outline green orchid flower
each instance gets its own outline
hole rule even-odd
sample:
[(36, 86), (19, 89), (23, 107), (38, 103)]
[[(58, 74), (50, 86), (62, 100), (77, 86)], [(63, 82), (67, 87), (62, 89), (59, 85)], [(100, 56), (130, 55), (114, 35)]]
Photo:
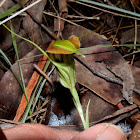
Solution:
[(85, 121), (84, 116), (81, 103), (80, 102), (78, 94), (75, 87), (76, 82), (75, 69), (75, 62), (72, 54), (75, 53), (76, 53), (79, 55), (84, 56), (79, 52), (76, 50), (80, 48), (80, 43), (79, 38), (73, 35), (67, 40), (58, 40), (53, 43), (51, 47), (47, 51), (48, 55), (51, 60), (51, 61), (56, 67), (59, 75), (60, 81), (61, 84), (65, 87), (69, 89), (73, 97), (73, 99), (75, 106), (76, 107), (79, 114), (81, 118), (84, 128), (85, 129), (89, 128), (89, 121), (88, 112), (89, 104), (88, 102), (86, 114), (86, 119)]

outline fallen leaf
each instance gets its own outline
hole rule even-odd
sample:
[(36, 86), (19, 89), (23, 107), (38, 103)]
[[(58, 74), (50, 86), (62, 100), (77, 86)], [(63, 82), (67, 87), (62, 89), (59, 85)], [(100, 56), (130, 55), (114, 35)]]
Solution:
[[(23, 20), (23, 28), (28, 35), (28, 36), (32, 41), (38, 45), (42, 45), (43, 43), (41, 32), (41, 28), (37, 23), (36, 24), (28, 14)], [(47, 2), (48, 1), (44, 0), (40, 2), (36, 5), (29, 9), (29, 11), (35, 18), (39, 23), (42, 23), (42, 17), (43, 13), (42, 15), (45, 6)], [(38, 10), (35, 9), (40, 9)]]
[[(135, 88), (139, 90), (140, 90), (140, 77), (139, 79), (140, 72), (140, 68), (133, 66), (131, 66), (132, 71), (133, 73), (135, 84)], [(139, 94), (134, 92), (133, 95), (133, 99), (134, 103), (138, 105), (139, 107), (140, 105), (140, 95)]]
[[(11, 33), (1, 25), (0, 28), (0, 37), (1, 35), (0, 40), (0, 46), (1, 50), (5, 51), (9, 49), (12, 45), (12, 42)], [(19, 32), (21, 18), (17, 17), (16, 18), (12, 20), (12, 24), (14, 29), (14, 32), (18, 34)], [(8, 28), (9, 26), (9, 22), (5, 24)]]
[[(120, 41), (121, 41), (121, 44), (131, 43), (134, 42), (135, 36), (135, 28), (131, 28), (133, 29), (130, 29), (122, 33)], [(139, 43), (140, 45), (140, 27), (138, 27), (137, 32), (137, 43)]]
[[(106, 83), (110, 85), (104, 87), (109, 87), (106, 89), (106, 93), (108, 96), (104, 95), (104, 92), (102, 88), (106, 81), (102, 81), (102, 86), (101, 84), (98, 80), (98, 82), (95, 80), (99, 77), (89, 78), (93, 76), (92, 75), (88, 76), (86, 68), (83, 73), (83, 69), (85, 68), (81, 69), (81, 67), (78, 69), (77, 70), (77, 74), (80, 76), (77, 76), (79, 82), (79, 78), (81, 79), (80, 82), (81, 83), (86, 86), (87, 82), (89, 87), (90, 84), (90, 88), (92, 86), (92, 90), (98, 94), (99, 96), (103, 97), (103, 94), (105, 99), (109, 97), (110, 97), (110, 99), (111, 103), (116, 104), (117, 102), (119, 103), (125, 96), (125, 98), (128, 102), (132, 103), (132, 96), (134, 85), (135, 84), (134, 81), (133, 75), (130, 67), (125, 61), (121, 55), (112, 47), (109, 47), (105, 48), (95, 48), (95, 53), (93, 48), (92, 53), (86, 55), (85, 60), (90, 64), (96, 69), (99, 71), (102, 71), (102, 73), (106, 73), (108, 70), (108, 75), (109, 73), (111, 74), (112, 72), (112, 76), (121, 78), (123, 81), (123, 97), (121, 96), (120, 92), (121, 88), (120, 87), (116, 88), (112, 88), (117, 91), (114, 94), (112, 90), (110, 93), (109, 90), (110, 90), (112, 86), (111, 84), (113, 83)], [(92, 33), (87, 35), (81, 38), (80, 37), (81, 47), (88, 47), (97, 45), (101, 45), (106, 46), (111, 44), (96, 33), (94, 32)], [(68, 27), (67, 25), (63, 32), (63, 36), (66, 37), (74, 34), (77, 37), (87, 33), (88, 32), (92, 32), (89, 30), (81, 27), (71, 26), (69, 25)], [(85, 79), (86, 84), (81, 80)], [(101, 62), (103, 61), (104, 63), (96, 63), (98, 62), (96, 61)], [(98, 86), (93, 87), (97, 83)], [(99, 89), (96, 92), (95, 88)], [(84, 72), (85, 77), (81, 76), (83, 75)], [(87, 81), (87, 75), (90, 80), (88, 79)], [(111, 97), (114, 97), (112, 100), (111, 101)], [(101, 95), (100, 91), (101, 89), (102, 93)], [(109, 92), (110, 94), (109, 96), (107, 93)], [(91, 79), (92, 81), (92, 82), (90, 81)], [(117, 97), (118, 95), (118, 98), (115, 98)], [(108, 99), (107, 99), (108, 101), (110, 100)], [(99, 66), (98, 68), (96, 67)], [(101, 86), (100, 88), (98, 87)]]
[[(84, 86), (88, 88), (101, 97), (105, 100), (112, 104), (117, 105), (122, 99), (123, 101), (122, 93), (121, 95), (120, 88), (122, 88), (118, 85), (108, 82), (107, 81), (103, 79), (98, 77), (98, 76), (92, 74), (92, 72), (88, 71), (83, 65), (76, 61), (76, 73), (77, 81)], [(106, 69), (105, 65), (101, 64), (102, 63), (97, 63), (93, 62), (93, 61), (92, 57), (88, 55), (87, 57), (85, 54), (85, 59), (87, 63), (88, 63), (97, 70), (104, 74), (109, 76), (113, 78), (114, 78), (113, 74)]]
[(118, 77), (122, 79), (123, 81), (123, 91), (122, 89), (123, 97), (131, 104), (133, 104), (133, 97), (132, 97), (134, 86), (135, 88), (135, 83), (132, 71), (130, 65), (126, 63), (126, 62), (121, 55), (117, 52), (113, 52), (110, 56), (107, 57), (110, 57), (106, 60), (105, 61), (106, 66), (107, 68), (108, 69)]

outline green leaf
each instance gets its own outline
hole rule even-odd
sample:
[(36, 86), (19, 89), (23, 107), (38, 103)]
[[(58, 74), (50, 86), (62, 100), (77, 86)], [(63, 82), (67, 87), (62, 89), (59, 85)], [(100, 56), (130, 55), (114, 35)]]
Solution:
[[(83, 122), (84, 129), (88, 129), (89, 127), (89, 123), (88, 112), (86, 114), (87, 114), (86, 119), (86, 121), (85, 121), (83, 112), (82, 107), (80, 103), (79, 97), (77, 92), (75, 88), (76, 79), (75, 72), (75, 64), (74, 60), (73, 55), (69, 54), (68, 55), (64, 54), (59, 55), (54, 54), (50, 54), (49, 57), (50, 58), (52, 63), (56, 66), (59, 76), (60, 79), (60, 83), (65, 87), (69, 89), (73, 97), (73, 100), (76, 108), (81, 118), (82, 124)], [(89, 105), (89, 104), (88, 102), (87, 111), (88, 111)]]
[(89, 126), (86, 122), (84, 118), (84, 114), (82, 109), (82, 105), (81, 105), (77, 91), (75, 87), (71, 88), (70, 90), (73, 97), (73, 101), (78, 112), (81, 118), (82, 124), (83, 122), (84, 129), (88, 129), (89, 127)]
[(82, 56), (84, 56), (79, 52), (77, 50), (71, 42), (67, 40), (56, 40), (52, 45), (51, 47), (47, 52), (55, 54), (69, 54), (76, 53)]
[[(75, 87), (76, 80), (75, 75), (75, 64), (74, 59), (72, 55), (60, 55), (60, 57), (63, 57), (63, 62), (61, 58), (61, 62), (57, 62), (58, 58), (58, 57), (57, 55), (57, 59), (52, 58), (52, 54), (50, 57), (50, 58), (52, 62), (57, 68), (61, 84), (65, 87), (69, 89), (72, 89), (70, 88)], [(54, 57), (56, 56), (54, 55), (53, 55)]]
[(89, 111), (90, 99), (87, 105), (86, 114), (86, 128), (89, 128)]

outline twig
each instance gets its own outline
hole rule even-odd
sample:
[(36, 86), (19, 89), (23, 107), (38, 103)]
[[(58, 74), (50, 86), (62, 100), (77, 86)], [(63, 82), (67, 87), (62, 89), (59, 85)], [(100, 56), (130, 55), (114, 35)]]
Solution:
[[(110, 120), (108, 119), (113, 119), (109, 121), (108, 122), (115, 124), (119, 122), (121, 120), (127, 117), (129, 117), (133, 115), (134, 113), (138, 112), (138, 108), (134, 106), (136, 106), (137, 105), (132, 105), (130, 106), (129, 106), (117, 111), (111, 115), (107, 116), (100, 120), (98, 121), (92, 122), (88, 125), (92, 126), (98, 123), (105, 122), (107, 122), (107, 119)], [(81, 125), (76, 126), (78, 125), (65, 125), (63, 126), (52, 126), (50, 127), (60, 129), (64, 129), (79, 130), (77, 131), (82, 130), (83, 130), (83, 126)], [(13, 121), (8, 120), (0, 119), (0, 123), (9, 123), (14, 125), (9, 127), (12, 127), (18, 124), (22, 124), (19, 122), (18, 123)], [(114, 119), (112, 118), (117, 117)]]
[(120, 24), (121, 26), (122, 20), (123, 18), (121, 16), (121, 19), (119, 23), (118, 27), (116, 31), (115, 37), (113, 39), (112, 43), (113, 45), (115, 41), (119, 30), (120, 28)]
[(102, 122), (106, 120), (108, 120), (115, 117), (120, 116), (123, 114), (128, 113), (133, 110), (138, 109), (138, 106), (134, 104), (123, 108), (119, 110), (118, 110), (112, 114), (107, 116), (97, 122)]
[(75, 18), (80, 19), (78, 18), (83, 19), (89, 19), (87, 20), (91, 19), (89, 20), (95, 19), (99, 20), (101, 18), (99, 17), (93, 17), (81, 16), (68, 15), (68, 18)]
[[(76, 54), (74, 54), (74, 58), (83, 65), (95, 75), (106, 80), (107, 81), (115, 83), (123, 86), (123, 82), (120, 80), (118, 80), (114, 78), (108, 76), (100, 72), (95, 69), (83, 59), (79, 56)], [(140, 95), (140, 90), (139, 90), (135, 88), (133, 90)]]
[(34, 67), (45, 77), (52, 86), (53, 88), (54, 86), (54, 85), (50, 77), (47, 76), (36, 64), (33, 64)]
[[(60, 18), (60, 19), (65, 21), (76, 26), (81, 26), (69, 20), (65, 19), (61, 17)], [(43, 11), (43, 13), (57, 18), (58, 16), (55, 15), (49, 12), (47, 12)]]
[[(117, 111), (111, 115), (105, 117), (100, 120), (94, 122), (90, 122), (89, 125), (90, 127), (96, 124), (103, 122), (111, 123), (115, 124), (124, 119), (131, 116), (135, 113), (139, 111), (138, 107), (136, 105), (133, 105), (129, 106)], [(75, 125), (77, 126), (73, 125), (57, 126), (53, 126), (53, 128), (66, 129), (79, 130), (77, 131), (81, 130), (79, 131), (83, 130), (83, 126), (81, 124), (79, 125)], [(121, 111), (124, 110), (124, 112)]]
[(104, 122), (111, 123), (115, 124), (124, 119), (131, 116), (135, 113), (139, 111), (138, 106), (134, 104), (132, 105), (131, 105), (122, 109), (118, 110), (114, 113), (111, 115), (109, 115), (103, 118), (98, 121), (92, 122), (91, 121), (90, 126), (95, 125), (95, 124)]
[(58, 40), (59, 40), (56, 35), (52, 32), (43, 24), (41, 24), (41, 26), (53, 39)]
[(89, 70), (94, 74), (97, 76), (99, 76), (99, 77), (104, 79), (110, 82), (116, 83), (120, 85), (122, 85), (123, 82), (119, 80), (109, 77), (106, 75), (100, 72), (95, 69), (88, 63), (83, 59), (77, 55), (75, 54), (74, 53), (74, 58), (79, 62), (82, 64)]
[(126, 118), (130, 117), (131, 116), (140, 110), (137, 108), (133, 110), (131, 110), (131, 111), (121, 115), (114, 119), (106, 122), (111, 123), (115, 124)]
[(46, 113), (45, 111), (40, 121), (39, 120), (39, 124), (42, 124), (42, 122), (46, 115)]
[[(90, 20), (95, 19), (99, 20), (100, 18), (101, 17), (97, 17), (93, 16), (91, 17), (80, 15), (82, 16), (69, 15), (66, 17), (73, 19), (85, 19)], [(55, 13), (51, 12), (47, 12), (43, 11), (43, 13), (48, 15), (55, 16), (57, 17)], [(62, 18), (60, 19), (67, 20), (63, 18)]]
[(9, 124), (7, 123), (14, 124), (20, 124), (22, 123), (10, 120), (4, 119), (0, 119), (0, 125), (1, 123), (5, 123)]
[(35, 112), (30, 116), (28, 116), (26, 120), (27, 120), (41, 113), (46, 111), (46, 108), (39, 110)]

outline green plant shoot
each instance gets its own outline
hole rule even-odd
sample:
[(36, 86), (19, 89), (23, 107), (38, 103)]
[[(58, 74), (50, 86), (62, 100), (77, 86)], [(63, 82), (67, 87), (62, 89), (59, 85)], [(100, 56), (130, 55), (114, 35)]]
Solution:
[[(75, 51), (74, 46), (75, 48), (80, 50), (80, 43), (79, 38), (74, 36), (74, 35), (70, 37), (69, 38), (67, 41), (61, 40), (63, 41), (55, 41), (51, 48), (47, 51), (48, 53), (48, 54), (38, 46), (38, 45), (31, 41), (25, 38), (20, 36), (9, 29), (6, 25), (2, 24), (7, 30), (16, 36), (30, 43), (36, 47), (37, 49), (41, 51), (43, 55), (47, 56), (50, 61), (57, 67), (59, 76), (60, 77), (60, 81), (62, 85), (70, 90), (72, 94), (74, 103), (78, 111), (85, 129), (89, 128), (89, 121), (88, 110), (90, 102), (89, 100), (86, 111), (86, 121), (84, 118), (82, 107), (76, 90), (75, 87), (76, 80), (75, 75), (75, 65), (74, 60), (72, 54), (74, 52), (83, 56), (84, 55), (80, 54), (76, 49)], [(129, 47), (132, 46), (140, 46), (140, 44), (124, 44), (122, 45), (114, 45), (117, 46)], [(66, 43), (63, 43), (68, 41), (72, 43), (72, 46), (69, 42), (70, 45), (68, 49), (67, 48)], [(99, 48), (104, 47), (113, 47), (113, 45), (108, 45), (110, 46), (102, 46)], [(0, 50), (0, 54), (1, 53), (5, 54)], [(90, 50), (93, 47), (89, 47)], [(134, 53), (139, 53), (139, 51), (138, 51)], [(86, 49), (84, 48), (83, 48), (81, 49)], [(58, 51), (55, 50), (60, 50)], [(12, 63), (11, 66), (12, 68)], [(14, 72), (14, 69), (13, 70)]]
[[(65, 40), (58, 40), (53, 43), (51, 47), (47, 52), (48, 52), (49, 57), (54, 65), (57, 67), (58, 75), (59, 73), (60, 82), (63, 86), (69, 89), (73, 97), (73, 101), (78, 112), (81, 118), (82, 124), (83, 122), (84, 129), (90, 128), (89, 127), (89, 121), (88, 112), (89, 104), (88, 102), (86, 114), (86, 119), (85, 121), (84, 116), (81, 103), (80, 102), (78, 94), (75, 87), (76, 82), (75, 69), (75, 64), (74, 59), (72, 53), (76, 53), (82, 56), (83, 56), (82, 54), (78, 52), (76, 48), (80, 48), (80, 42), (77, 36), (73, 36), (69, 38), (71, 39)], [(78, 40), (79, 42), (77, 42)], [(73, 41), (74, 40), (76, 41)], [(59, 53), (61, 54), (58, 54)]]
[[(31, 41), (25, 38), (20, 36), (9, 29), (6, 25), (2, 24), (7, 30), (16, 36), (32, 44), (46, 56), (48, 57), (48, 58), (57, 68), (60, 79), (61, 84), (65, 87), (69, 89), (73, 97), (73, 99), (76, 109), (77, 109), (82, 121), (84, 128), (85, 129), (89, 128), (89, 121), (88, 112), (90, 101), (88, 103), (86, 113), (86, 119), (85, 121), (84, 116), (81, 103), (80, 102), (78, 94), (75, 87), (76, 80), (75, 75), (75, 64), (74, 59), (72, 55), (72, 53), (76, 53), (84, 57), (81, 53), (76, 50), (80, 48), (80, 43), (79, 38), (73, 35), (67, 40), (63, 40), (55, 41), (50, 49), (48, 49), (47, 53), (38, 46), (38, 45)], [(56, 49), (59, 50), (57, 53)], [(68, 46), (68, 50), (67, 48)]]

